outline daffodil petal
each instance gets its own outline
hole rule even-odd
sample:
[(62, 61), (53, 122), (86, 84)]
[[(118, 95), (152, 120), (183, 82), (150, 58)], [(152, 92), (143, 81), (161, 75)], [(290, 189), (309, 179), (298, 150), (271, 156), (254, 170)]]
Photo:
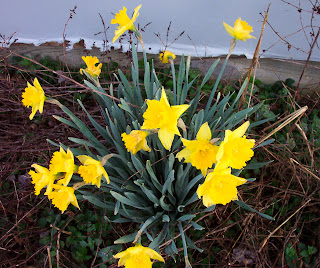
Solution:
[(166, 129), (159, 129), (158, 136), (162, 144), (166, 150), (170, 150), (171, 148), (175, 133), (170, 132)]
[(149, 248), (145, 248), (144, 250), (147, 255), (152, 259), (158, 260), (162, 262), (165, 262), (162, 256), (157, 252), (156, 251)]
[(235, 130), (234, 129), (233, 134), (237, 137), (242, 137), (244, 135), (248, 128), (250, 124), (250, 122), (248, 121), (244, 123), (239, 127)]
[(211, 131), (209, 125), (208, 127), (208, 122), (207, 122), (203, 124), (202, 125), (199, 130), (196, 137), (197, 140), (211, 140)]

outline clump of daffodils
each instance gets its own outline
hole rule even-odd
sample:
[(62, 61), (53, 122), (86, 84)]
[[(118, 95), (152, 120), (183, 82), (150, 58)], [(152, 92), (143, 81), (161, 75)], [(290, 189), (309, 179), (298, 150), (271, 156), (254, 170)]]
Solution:
[[(234, 200), (239, 205), (243, 204), (238, 199), (238, 187), (249, 181), (239, 176), (242, 169), (246, 169), (248, 163), (254, 155), (255, 140), (247, 137), (250, 124), (247, 118), (259, 109), (259, 105), (249, 108), (244, 111), (238, 111), (237, 104), (248, 83), (246, 79), (232, 103), (230, 94), (220, 100), (220, 95), (214, 99), (220, 78), (216, 81), (205, 107), (198, 107), (201, 89), (207, 79), (198, 87), (195, 95), (190, 96), (190, 89), (194, 86), (189, 76), (190, 58), (181, 57), (178, 80), (173, 62), (176, 56), (168, 50), (160, 53), (160, 60), (164, 63), (171, 63), (173, 87), (165, 89), (160, 83), (155, 70), (151, 68), (144, 50), (144, 79), (139, 78), (136, 45), (132, 43), (132, 82), (128, 80), (119, 69), (116, 98), (114, 94), (113, 85), (106, 89), (100, 87), (99, 78), (102, 65), (96, 57), (82, 57), (88, 68), (79, 70), (91, 80), (84, 82), (93, 90), (93, 94), (102, 112), (101, 117), (105, 122), (99, 125), (78, 99), (78, 103), (87, 115), (99, 137), (95, 136), (89, 127), (58, 101), (51, 101), (62, 109), (69, 119), (54, 117), (84, 134), (86, 140), (70, 138), (78, 147), (72, 150), (63, 145), (53, 155), (48, 168), (33, 163), (34, 170), (29, 171), (37, 195), (45, 188), (45, 194), (62, 213), (68, 208), (69, 204), (79, 208), (76, 195), (78, 189), (85, 186), (80, 192), (83, 198), (95, 205), (111, 210), (116, 217), (114, 222), (132, 222), (136, 228), (136, 232), (120, 238), (114, 243), (133, 243), (134, 245), (113, 256), (119, 260), (118, 266), (133, 267), (152, 267), (152, 259), (164, 262), (164, 258), (159, 254), (160, 245), (164, 246), (166, 254), (173, 256), (178, 253), (175, 238), (178, 232), (184, 249), (184, 257), (187, 267), (191, 267), (187, 249), (196, 247), (185, 231), (191, 227), (197, 230), (204, 228), (193, 220), (197, 214), (213, 210), (216, 205), (226, 205)], [(134, 25), (142, 5), (135, 8), (133, 17), (129, 18), (125, 7), (117, 13), (110, 23), (119, 25), (115, 31), (114, 42), (127, 30), (133, 31), (143, 47), (142, 35)], [(41, 113), (45, 98), (43, 91), (36, 79), (32, 87), (29, 83), (23, 96), (23, 104), (32, 107), (32, 118), (38, 109)], [(246, 40), (254, 37), (250, 35), (252, 28), (245, 22), (238, 19), (233, 28), (225, 23), (226, 31), (235, 38), (230, 50), (231, 52), (237, 40)], [(102, 194), (96, 196), (86, 190), (95, 185)], [(217, 60), (209, 70), (205, 79), (213, 73)], [(142, 246), (141, 241), (149, 246)], [(147, 96), (144, 100), (142, 92)]]
[(87, 184), (91, 184), (100, 187), (102, 176), (109, 183), (109, 178), (107, 173), (101, 163), (102, 162), (85, 155), (82, 155), (77, 157), (80, 161), (82, 165), (78, 166), (74, 164), (74, 156), (71, 150), (68, 147), (67, 152), (61, 147), (59, 151), (54, 152), (49, 169), (36, 164), (31, 165), (36, 171), (30, 170), (29, 173), (32, 179), (32, 184), (34, 184), (35, 194), (39, 196), (41, 189), (46, 188), (45, 194), (51, 200), (53, 205), (59, 209), (62, 213), (66, 210), (70, 203), (79, 209), (79, 206), (74, 191), (78, 189), (79, 183), (72, 186), (70, 185), (70, 181), (73, 175), (74, 174), (78, 174), (83, 178), (83, 182), (79, 184), (83, 186)]

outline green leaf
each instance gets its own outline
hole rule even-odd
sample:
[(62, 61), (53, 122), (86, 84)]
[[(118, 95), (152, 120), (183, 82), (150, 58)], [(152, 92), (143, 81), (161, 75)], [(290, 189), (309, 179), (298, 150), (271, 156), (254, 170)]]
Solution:
[(136, 232), (132, 233), (133, 234), (123, 236), (115, 241), (114, 240), (114, 244), (122, 244), (134, 241), (135, 238), (138, 232)]
[(184, 191), (181, 196), (180, 203), (180, 205), (188, 194), (189, 192), (199, 181), (200, 180), (204, 178), (202, 174), (199, 174), (199, 175), (192, 179), (189, 183)]
[[(154, 249), (158, 248), (160, 244), (164, 239), (166, 236), (168, 232), (169, 223), (168, 225), (167, 221), (163, 226), (162, 230), (161, 231), (158, 236), (154, 239), (153, 240), (149, 245), (148, 247), (152, 249)], [(168, 215), (163, 215), (163, 217), (166, 216)]]
[(270, 139), (268, 140), (267, 140), (258, 145), (259, 146), (254, 147), (254, 149), (258, 149), (257, 148), (265, 146), (270, 144), (274, 142), (276, 140), (274, 139)]
[(259, 212), (251, 207), (252, 206), (247, 205), (247, 204), (240, 200), (235, 200), (234, 202), (239, 206), (242, 208), (243, 208), (249, 211), (254, 212), (267, 219), (271, 220), (275, 220), (274, 218), (266, 214)]
[(120, 205), (120, 201), (117, 201), (114, 209), (114, 215), (117, 215), (119, 211)]
[(110, 191), (111, 195), (116, 199), (122, 203), (136, 208), (139, 209), (145, 210), (150, 212), (153, 209), (150, 206), (146, 207), (140, 206), (140, 205), (125, 197), (113, 191)]
[(185, 236), (186, 242), (190, 248), (194, 249), (200, 252), (201, 254), (203, 251), (203, 250), (197, 247), (190, 238), (186, 235)]
[(181, 222), (185, 221), (188, 221), (196, 216), (193, 214), (186, 214), (188, 215), (184, 215), (178, 218), (177, 221), (183, 221)]
[(151, 166), (151, 164), (149, 160), (147, 160), (146, 163), (146, 168), (151, 178), (152, 182), (157, 189), (161, 192), (162, 190), (162, 186), (159, 182)]
[(251, 163), (245, 166), (244, 169), (258, 169), (274, 161), (273, 160), (269, 161), (260, 163)]
[(53, 115), (54, 118), (63, 123), (73, 128), (78, 129), (76, 125), (70, 121), (59, 116)]
[(199, 230), (200, 231), (204, 229), (205, 228), (195, 222), (193, 221), (192, 221), (190, 222), (193, 227), (195, 230)]
[(91, 203), (99, 207), (104, 208), (109, 210), (113, 210), (113, 206), (111, 206), (101, 201), (97, 198), (95, 196), (83, 195), (83, 198), (87, 200)]

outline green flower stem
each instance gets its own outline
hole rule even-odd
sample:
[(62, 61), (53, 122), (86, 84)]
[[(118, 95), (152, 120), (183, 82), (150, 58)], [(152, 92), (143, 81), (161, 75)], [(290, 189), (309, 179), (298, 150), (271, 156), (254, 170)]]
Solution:
[(176, 105), (176, 93), (177, 95), (176, 88), (176, 83), (175, 70), (173, 60), (171, 62), (170, 60), (172, 73), (173, 85), (173, 103), (174, 101), (173, 105)]
[(47, 97), (45, 100), (45, 102), (46, 102), (57, 105), (58, 106), (61, 108), (62, 108), (62, 104), (57, 100), (52, 98)]
[(132, 30), (135, 32), (136, 36), (140, 42), (142, 47), (143, 51), (145, 51), (144, 44), (142, 39), (142, 35), (141, 34), (135, 26), (134, 28), (136, 29)]

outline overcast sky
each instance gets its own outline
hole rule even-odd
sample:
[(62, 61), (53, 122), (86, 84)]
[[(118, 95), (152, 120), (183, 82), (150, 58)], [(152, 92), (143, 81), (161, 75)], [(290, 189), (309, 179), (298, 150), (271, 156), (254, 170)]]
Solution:
[[(17, 31), (14, 37), (23, 42), (32, 42), (38, 44), (46, 41), (57, 40), (62, 40), (62, 33), (69, 16), (70, 10), (77, 6), (76, 13), (73, 18), (68, 24), (66, 30), (66, 36), (68, 40), (75, 41), (83, 37), (89, 47), (95, 40), (97, 45), (101, 45), (105, 35), (94, 35), (103, 30), (99, 12), (108, 28), (106, 33), (108, 40), (112, 40), (115, 28), (110, 22), (113, 17), (112, 13), (117, 13), (123, 6), (127, 7), (130, 18), (135, 7), (142, 3), (140, 14), (135, 25), (142, 27), (151, 22), (142, 34), (146, 47), (151, 48), (150, 52), (156, 53), (166, 45), (171, 44), (169, 48), (172, 52), (204, 56), (215, 56), (228, 53), (230, 39), (223, 26), (223, 21), (231, 25), (240, 17), (248, 22), (254, 29), (252, 35), (259, 37), (263, 19), (260, 13), (264, 14), (270, 1), (269, 21), (272, 27), (283, 37), (294, 34), (286, 39), (293, 45), (288, 51), (288, 45), (277, 36), (267, 24), (261, 48), (267, 50), (263, 56), (302, 59), (307, 59), (307, 54), (294, 48), (295, 47), (307, 52), (309, 48), (310, 36), (310, 28), (305, 28), (305, 32), (301, 31), (302, 26), (309, 26), (311, 13), (303, 11), (312, 9), (309, 1), (303, 1), (302, 13), (298, 13), (297, 9), (279, 0), (197, 0), (164, 0), (160, 1), (142, 0), (113, 1), (109, 0), (72, 1), (58, 0), (53, 1), (43, 0), (12, 0), (2, 2), (2, 13), (0, 17), (0, 33), (7, 36)], [(238, 42), (235, 53), (244, 54), (250, 57), (254, 52), (257, 41), (252, 39), (245, 42)], [(172, 21), (168, 43), (166, 44), (166, 31), (170, 21)], [(320, 60), (319, 50), (316, 46), (312, 59)], [(318, 27), (320, 15), (316, 15), (313, 22)], [(185, 34), (172, 44), (175, 38), (184, 30)], [(163, 45), (154, 33), (161, 33)], [(299, 0), (290, 0), (291, 4), (298, 5)]]

